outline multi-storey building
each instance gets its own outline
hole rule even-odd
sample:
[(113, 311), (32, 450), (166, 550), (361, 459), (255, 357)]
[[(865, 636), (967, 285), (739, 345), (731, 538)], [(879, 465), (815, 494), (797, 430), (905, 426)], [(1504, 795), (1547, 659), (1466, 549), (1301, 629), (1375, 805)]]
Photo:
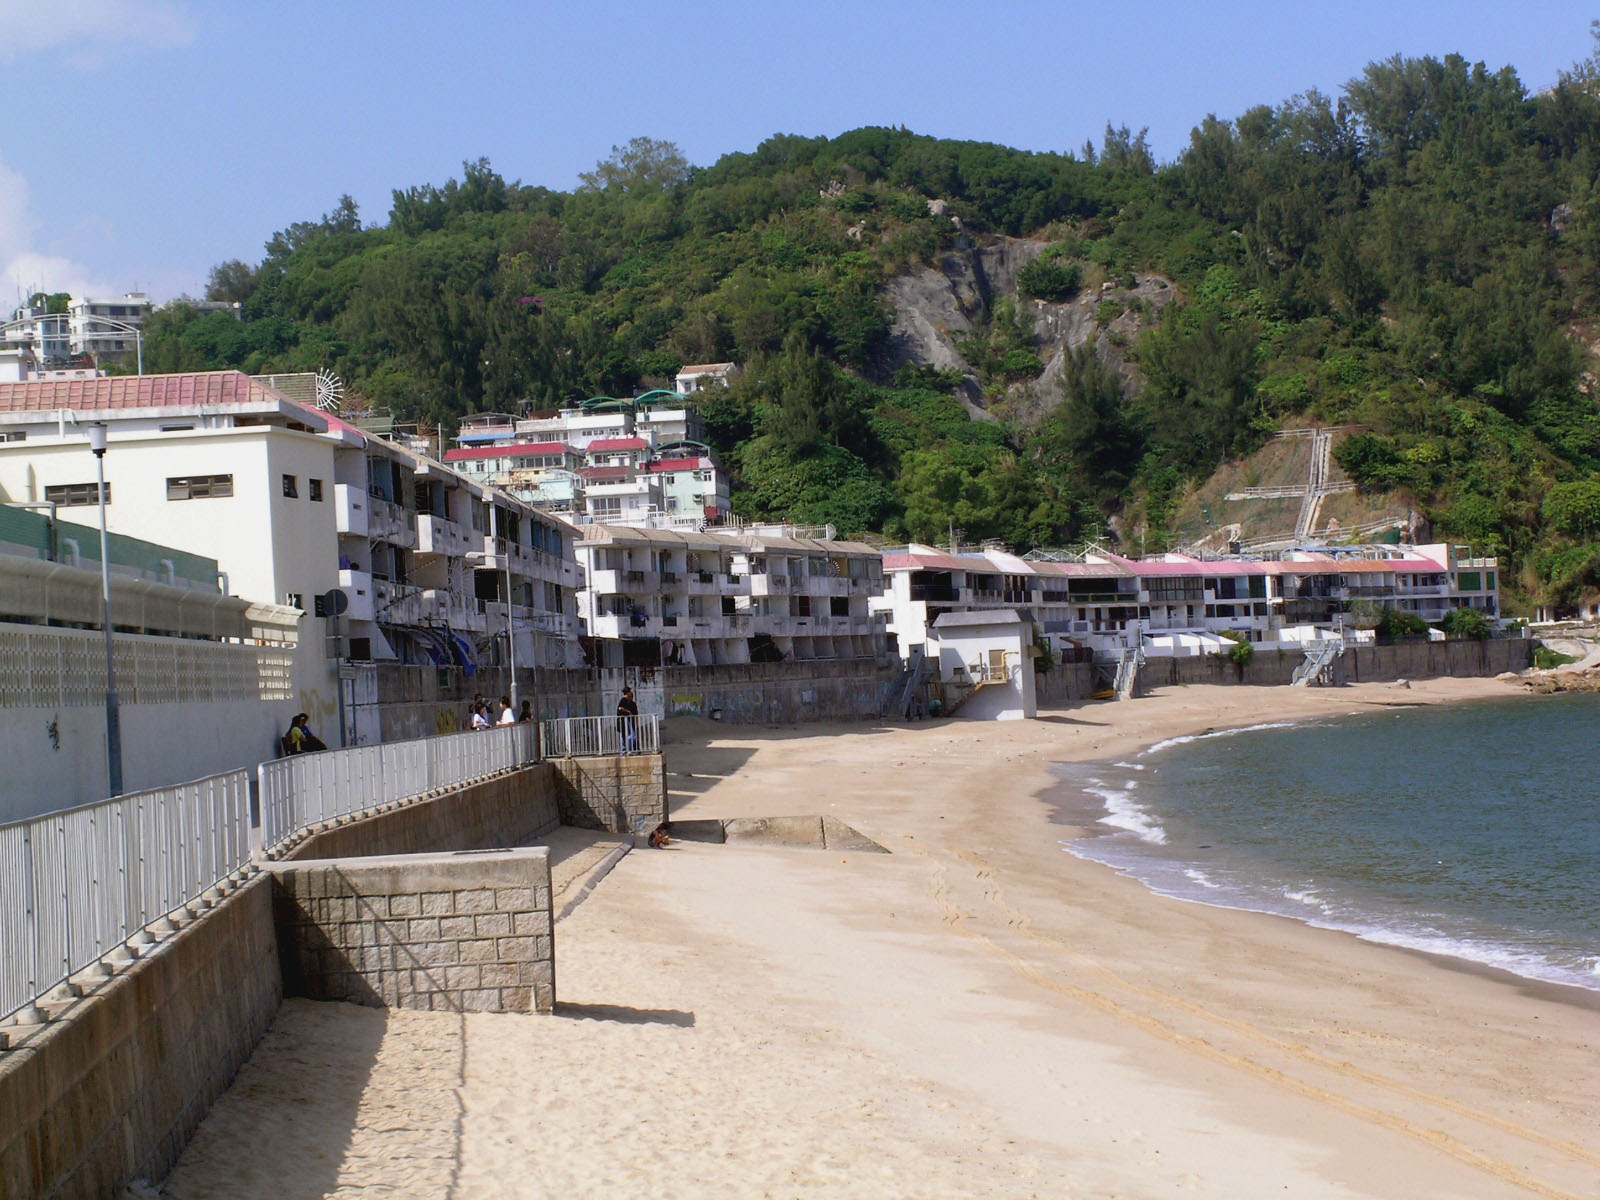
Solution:
[(1139, 561), (1104, 552), (1084, 554), (1079, 561), (1034, 561), (991, 548), (978, 553), (952, 554), (920, 544), (885, 554), (886, 589), (873, 607), (889, 616), (888, 628), (903, 655), (926, 641), (931, 624), (944, 613), (1011, 607), (1027, 616), (1056, 649), (1079, 648), (1102, 652), (1139, 647), (1149, 654), (1196, 654), (1218, 649), (1229, 635), (1268, 645), (1300, 645), (1339, 630), (1353, 636), (1361, 615), (1387, 607), (1436, 623), (1454, 609), (1467, 607), (1496, 619), (1499, 609), (1496, 559), (1472, 557), (1444, 544), (1285, 551), (1278, 559), (1200, 559), (1174, 553)]
[(127, 293), (118, 298), (72, 298), (65, 313), (53, 313), (43, 306), (24, 306), (15, 310), (4, 334), (4, 343), (13, 348), (27, 348), (39, 369), (62, 368), (84, 359), (96, 364), (137, 359), (139, 330), (152, 308), (149, 298), (145, 293)]
[(233, 590), (288, 606), (305, 613), (293, 670), (294, 702), (319, 725), (357, 743), (378, 740), (384, 715), (370, 702), (372, 673), (379, 664), (423, 664), (466, 672), (509, 659), (511, 638), (519, 666), (567, 666), (581, 662), (575, 594), (579, 582), (570, 525), (296, 400), (264, 382), (231, 371), (199, 374), (0, 384), (0, 498), (72, 506), (96, 503), (95, 472), (83, 427), (99, 421), (108, 425), (107, 518), (114, 531), (160, 530), (166, 543), (215, 558)]
[(444, 454), (446, 463), (479, 481), (504, 488), (526, 502), (584, 521), (630, 524), (665, 524), (691, 528), (725, 519), (729, 511), (728, 481), (702, 440), (700, 418), (683, 395), (658, 390), (633, 399), (595, 398), (572, 407), (521, 419), (498, 413), (479, 414), (463, 421), (458, 438), (461, 447)]
[(597, 525), (584, 526), (577, 553), (586, 577), (579, 605), (604, 666), (713, 665), (734, 663), (876, 658), (884, 649), (884, 618), (869, 612), (869, 601), (883, 586), (880, 552), (864, 544), (798, 535), (794, 530), (777, 527), (732, 531), (693, 531)]

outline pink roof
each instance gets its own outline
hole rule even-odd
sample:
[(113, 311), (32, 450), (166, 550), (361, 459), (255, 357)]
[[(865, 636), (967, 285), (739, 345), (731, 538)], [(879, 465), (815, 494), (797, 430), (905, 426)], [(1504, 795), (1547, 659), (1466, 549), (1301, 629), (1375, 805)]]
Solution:
[(527, 443), (454, 449), (447, 451), (444, 457), (445, 462), (465, 461), (504, 457), (522, 457), (534, 455), (564, 455), (572, 452), (571, 447), (559, 442), (544, 442), (540, 443)]
[(109, 410), (172, 407), (233, 406), (288, 399), (271, 387), (235, 370), (198, 373), (114, 377), (97, 379), (0, 383), (0, 412), (32, 412), (62, 410)]
[(709, 458), (700, 457), (678, 459), (660, 460), (647, 464), (647, 469), (657, 472), (666, 472), (695, 469), (709, 468), (712, 464)]
[(631, 469), (626, 466), (595, 466), (579, 468), (576, 473), (583, 479), (593, 482), (608, 482), (628, 479)]
[(598, 451), (631, 450), (647, 449), (647, 443), (642, 439), (634, 437), (631, 438), (598, 439), (588, 444), (587, 451), (591, 453)]

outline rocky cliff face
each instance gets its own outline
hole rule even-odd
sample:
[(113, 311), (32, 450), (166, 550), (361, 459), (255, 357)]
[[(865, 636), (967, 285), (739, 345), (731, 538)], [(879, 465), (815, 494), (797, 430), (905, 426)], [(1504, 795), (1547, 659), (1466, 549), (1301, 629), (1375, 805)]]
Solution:
[[(1016, 295), (1018, 273), (1047, 249), (1050, 243), (1000, 236), (979, 244), (965, 238), (931, 265), (918, 267), (887, 282), (881, 295), (896, 315), (884, 361), (884, 377), (907, 363), (965, 372), (964, 400), (975, 418), (988, 419), (993, 395), (988, 395), (957, 348), (1000, 298)], [(1059, 384), (1065, 351), (1082, 345), (1096, 330), (1102, 331), (1101, 351), (1122, 366), (1131, 388), (1136, 382), (1133, 369), (1125, 363), (1119, 344), (1132, 344), (1142, 327), (1175, 295), (1169, 280), (1154, 275), (1139, 277), (1131, 288), (1110, 283), (1086, 288), (1072, 300), (1061, 303), (1019, 299), (1020, 307), (1033, 317), (1036, 349), (1046, 368), (1038, 379), (1006, 388), (1005, 400), (1013, 415), (1025, 422), (1045, 413), (1059, 400)], [(1109, 300), (1121, 305), (1123, 310), (1113, 318), (1099, 306)]]

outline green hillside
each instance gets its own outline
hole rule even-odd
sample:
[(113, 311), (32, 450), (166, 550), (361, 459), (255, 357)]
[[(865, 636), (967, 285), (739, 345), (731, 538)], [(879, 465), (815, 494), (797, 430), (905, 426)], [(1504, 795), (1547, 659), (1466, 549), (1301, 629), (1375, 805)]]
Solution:
[[(572, 194), (509, 182), (483, 161), (466, 164), (461, 179), (397, 191), (382, 223), (365, 225), (347, 197), (332, 213), (275, 234), (261, 262), (219, 264), (207, 295), (242, 302), (245, 322), (178, 308), (153, 317), (146, 340), (146, 370), (333, 368), (369, 403), (449, 427), (466, 412), (534, 408), (666, 382), (682, 363), (738, 359), (746, 375), (704, 405), (712, 439), (734, 475), (736, 510), (906, 537), (999, 537), (1018, 547), (1065, 543), (1108, 524), (1149, 547), (1172, 537), (1184, 498), (1222, 464), (1255, 451), (1289, 414), (1366, 429), (1339, 442), (1336, 461), (1349, 478), (1414, 508), (1437, 534), (1512, 558), (1507, 584), (1557, 603), (1595, 587), (1600, 577), (1600, 432), (1583, 330), (1600, 288), (1600, 105), (1593, 62), (1582, 62), (1550, 92), (1532, 96), (1514, 74), (1451, 57), (1376, 62), (1333, 98), (1311, 93), (1224, 120), (1206, 116), (1175, 163), (1155, 165), (1141, 135), (1109, 128), (1102, 146), (1042, 155), (873, 127), (826, 139), (780, 135), (704, 169), (690, 166), (671, 144), (637, 140), (602, 162)], [(885, 281), (1002, 236), (1034, 241), (1012, 293), (993, 295), (956, 343), (965, 362), (953, 370), (908, 362), (892, 343)], [(1101, 295), (1097, 322), (1053, 346), (1037, 332), (1052, 307)], [(1173, 283), (1177, 301), (1123, 318), (1134, 281), (1149, 272)], [(1053, 353), (1064, 354), (1060, 375), (1036, 381)]]

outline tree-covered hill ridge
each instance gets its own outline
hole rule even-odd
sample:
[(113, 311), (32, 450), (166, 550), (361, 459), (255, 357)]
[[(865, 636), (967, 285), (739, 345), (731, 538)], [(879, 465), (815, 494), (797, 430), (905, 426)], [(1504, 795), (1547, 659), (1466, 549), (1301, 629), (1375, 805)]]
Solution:
[(1246, 461), (1287, 421), (1362, 427), (1336, 446), (1337, 465), (1372, 498), (1416, 510), (1420, 531), (1509, 557), (1507, 580), (1529, 598), (1566, 602), (1600, 585), (1600, 439), (1587, 339), (1600, 283), (1600, 72), (1583, 61), (1548, 92), (1531, 95), (1514, 74), (1451, 56), (1376, 62), (1332, 97), (1309, 93), (1225, 119), (1205, 116), (1174, 163), (1156, 165), (1140, 135), (1109, 127), (1101, 145), (1050, 155), (869, 127), (831, 138), (781, 135), (701, 169), (668, 144), (640, 138), (610, 155), (570, 194), (508, 181), (482, 160), (466, 164), (460, 180), (396, 191), (387, 217), (365, 225), (351, 203), (275, 234), (260, 262), (220, 264), (209, 294), (242, 302), (245, 321), (173, 309), (151, 321), (146, 369), (335, 370), (373, 404), (450, 427), (465, 412), (537, 408), (664, 383), (682, 363), (739, 360), (746, 374), (703, 404), (711, 439), (735, 478), (737, 511), (928, 540), (955, 528), (1024, 548), (1108, 531), (1149, 550), (1175, 538), (1186, 503), (1224, 463)]

